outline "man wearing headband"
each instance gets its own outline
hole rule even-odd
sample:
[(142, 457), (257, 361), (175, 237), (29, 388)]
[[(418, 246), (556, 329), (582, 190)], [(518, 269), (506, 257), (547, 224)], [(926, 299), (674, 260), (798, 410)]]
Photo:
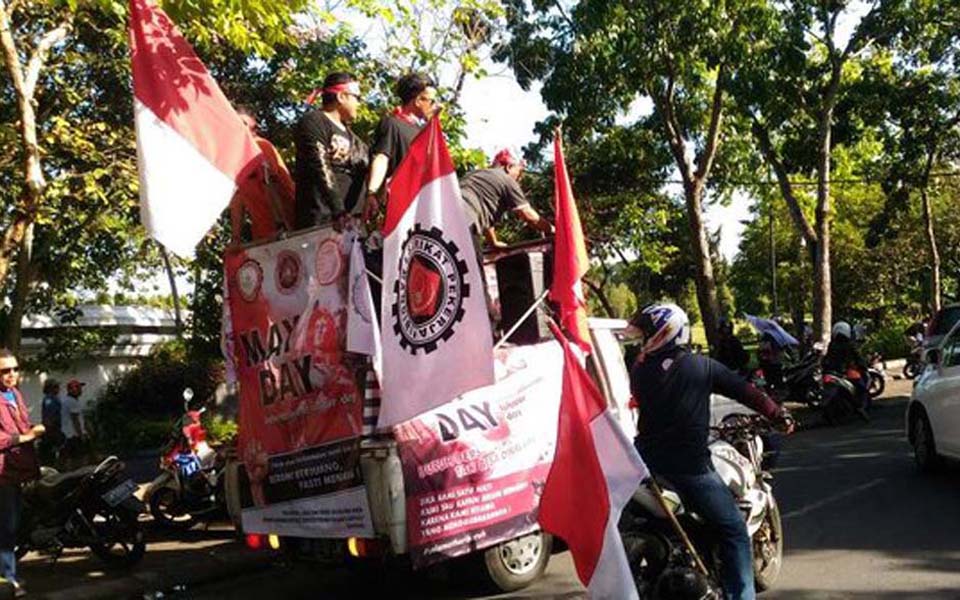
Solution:
[(323, 87), (311, 94), (307, 101), (311, 103), (320, 95), (322, 108), (308, 112), (297, 123), (294, 134), (296, 147), (296, 225), (298, 229), (331, 222), (336, 230), (341, 230), (348, 220), (362, 214), (367, 166), (367, 146), (349, 127), (356, 117), (360, 101), (360, 86), (351, 74), (344, 73), (331, 73), (324, 80)]
[(438, 110), (436, 86), (430, 78), (422, 74), (412, 73), (401, 78), (395, 88), (402, 104), (381, 120), (374, 135), (374, 140), (371, 150), (371, 162), (368, 183), (366, 214), (367, 219), (375, 217), (379, 209), (379, 199), (383, 197), (386, 182), (406, 155), (413, 140), (427, 122)]
[[(230, 209), (232, 243), (275, 238), (279, 229), (292, 230), (294, 221), (294, 183), (282, 158), (272, 143), (259, 135), (257, 122), (252, 109), (241, 106), (235, 109), (241, 120), (249, 130), (262, 153), (263, 159), (261, 167), (252, 173), (240, 187), (231, 202)], [(249, 232), (245, 231), (249, 219)]]
[(476, 237), (482, 236), (491, 246), (500, 247), (506, 246), (497, 239), (495, 226), (507, 212), (511, 212), (515, 214), (529, 226), (546, 234), (552, 233), (553, 226), (545, 219), (529, 204), (518, 182), (526, 165), (517, 151), (505, 148), (496, 153), (491, 168), (472, 171), (460, 180), (461, 193), (471, 222), (471, 229)]

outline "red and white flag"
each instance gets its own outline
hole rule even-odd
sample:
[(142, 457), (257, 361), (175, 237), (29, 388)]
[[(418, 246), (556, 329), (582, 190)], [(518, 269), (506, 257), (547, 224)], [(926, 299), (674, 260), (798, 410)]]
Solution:
[(492, 332), (485, 299), (482, 275), (464, 210), (455, 170), (444, 140), (439, 120), (434, 117), (414, 141), (390, 183), (389, 199), (384, 227), (384, 255), (381, 315), (383, 364), (382, 403), (378, 426), (382, 428), (394, 425), (443, 404), (468, 391), (494, 383)]
[(570, 548), (580, 580), (587, 588), (591, 598), (618, 600), (639, 598), (617, 527), (622, 510), (647, 474), (647, 468), (564, 337), (554, 325), (553, 330), (564, 349), (564, 370), (556, 452), (542, 495), (538, 520), (543, 529), (562, 538)]
[(559, 131), (554, 139), (555, 199), (556, 228), (553, 279), (550, 292), (550, 299), (559, 305), (559, 319), (562, 326), (571, 336), (576, 344), (585, 352), (590, 352), (592, 348), (587, 321), (585, 297), (583, 293), (581, 279), (588, 272), (589, 264), (582, 228), (565, 162)]
[(206, 68), (166, 14), (149, 0), (131, 0), (130, 31), (142, 222), (150, 235), (172, 251), (188, 257), (231, 200), (241, 180), (262, 163), (262, 155), (254, 140)]

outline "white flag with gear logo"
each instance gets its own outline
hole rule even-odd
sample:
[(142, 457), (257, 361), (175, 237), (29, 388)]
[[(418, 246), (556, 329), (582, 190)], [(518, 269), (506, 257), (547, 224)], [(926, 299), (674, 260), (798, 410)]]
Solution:
[(463, 206), (458, 181), (437, 119), (433, 119), (415, 140), (392, 180), (384, 230), (384, 277), (381, 303), (383, 355), (382, 403), (378, 427), (382, 428), (397, 424), (450, 401), (468, 391), (494, 383), (492, 333), (483, 290), (483, 281)]

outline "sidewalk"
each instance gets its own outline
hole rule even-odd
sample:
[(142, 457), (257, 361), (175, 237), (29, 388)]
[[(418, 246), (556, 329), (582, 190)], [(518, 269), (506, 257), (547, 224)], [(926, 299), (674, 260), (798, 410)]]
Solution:
[(23, 580), (31, 598), (43, 598), (51, 600), (80, 600), (134, 598), (159, 598), (173, 590), (183, 592), (199, 585), (269, 568), (278, 555), (271, 552), (257, 552), (247, 549), (241, 542), (234, 539), (233, 530), (224, 525), (216, 526), (207, 531), (200, 529), (173, 535), (162, 534), (165, 539), (160, 539), (155, 532), (149, 530), (149, 523), (145, 523), (148, 527), (148, 543), (146, 555), (141, 563), (129, 571), (110, 572), (89, 550), (69, 550), (54, 564), (50, 558), (29, 554), (19, 565), (19, 576)]

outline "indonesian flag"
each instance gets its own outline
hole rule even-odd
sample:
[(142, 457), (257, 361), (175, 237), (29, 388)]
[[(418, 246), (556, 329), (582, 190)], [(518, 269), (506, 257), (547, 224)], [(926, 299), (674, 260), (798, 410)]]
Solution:
[(589, 264), (581, 225), (565, 163), (560, 132), (554, 138), (555, 202), (556, 228), (553, 280), (550, 292), (550, 299), (559, 305), (559, 319), (562, 326), (571, 336), (573, 340), (583, 351), (588, 352), (592, 350), (587, 322), (585, 298), (583, 293), (581, 279), (588, 272)]
[(444, 140), (439, 120), (434, 117), (414, 141), (390, 183), (388, 204), (384, 228), (384, 258), (381, 315), (383, 364), (382, 403), (378, 428), (390, 427), (443, 404), (468, 391), (494, 383), (492, 336), (480, 268), (464, 211), (456, 174)]
[(556, 452), (542, 495), (538, 520), (543, 529), (562, 538), (570, 548), (578, 575), (592, 598), (618, 600), (638, 597), (617, 526), (622, 510), (649, 471), (562, 334), (553, 326), (554, 332), (564, 349), (564, 370)]
[(172, 251), (182, 256), (189, 256), (232, 198), (240, 181), (263, 162), (260, 150), (213, 78), (165, 13), (149, 0), (131, 0), (130, 33), (142, 222), (150, 235)]

